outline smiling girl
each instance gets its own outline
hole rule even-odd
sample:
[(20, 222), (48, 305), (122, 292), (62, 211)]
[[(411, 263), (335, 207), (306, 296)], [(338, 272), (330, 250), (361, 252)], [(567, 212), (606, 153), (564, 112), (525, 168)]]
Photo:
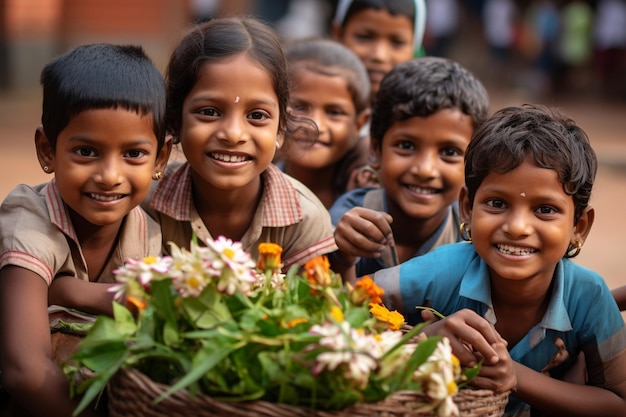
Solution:
[(171, 241), (182, 247), (188, 247), (194, 235), (201, 241), (222, 236), (242, 242), (244, 249), (254, 257), (258, 255), (257, 247), (260, 242), (272, 242), (282, 246), (284, 267), (303, 263), (316, 256), (336, 250), (329, 215), (317, 197), (299, 182), (284, 174), (271, 163), (293, 121), (287, 111), (289, 96), (286, 62), (279, 38), (269, 27), (252, 18), (220, 18), (195, 27), (182, 39), (172, 54), (166, 75), (168, 106), (168, 130), (182, 147), (187, 163), (169, 166), (164, 178), (146, 203), (149, 211), (161, 224), (164, 245)]

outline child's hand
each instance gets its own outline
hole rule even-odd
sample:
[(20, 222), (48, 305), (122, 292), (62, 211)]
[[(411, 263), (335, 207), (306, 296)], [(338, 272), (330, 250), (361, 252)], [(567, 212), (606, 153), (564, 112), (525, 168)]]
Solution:
[[(434, 321), (423, 330), (428, 335), (439, 335), (447, 337), (450, 341), (453, 353), (457, 356), (462, 365), (467, 366), (473, 366), (482, 358), (484, 358), (484, 364), (497, 364), (500, 360), (499, 355), (493, 345), (500, 342), (506, 346), (506, 342), (488, 321), (473, 311), (468, 309), (463, 309), (440, 320)], [(435, 318), (432, 312), (425, 310), (422, 313), (422, 318), (426, 321), (431, 321)]]
[(490, 346), (497, 352), (499, 360), (494, 364), (483, 363), (480, 370), (479, 375), (472, 379), (471, 385), (482, 389), (488, 389), (499, 393), (515, 389), (517, 382), (514, 366), (514, 362), (508, 352), (506, 343), (498, 342)]
[(351, 256), (372, 258), (379, 257), (388, 243), (392, 242), (392, 232), (390, 224), (393, 220), (391, 216), (387, 213), (361, 207), (354, 207), (344, 214), (337, 225), (335, 232), (335, 239), (340, 251)]

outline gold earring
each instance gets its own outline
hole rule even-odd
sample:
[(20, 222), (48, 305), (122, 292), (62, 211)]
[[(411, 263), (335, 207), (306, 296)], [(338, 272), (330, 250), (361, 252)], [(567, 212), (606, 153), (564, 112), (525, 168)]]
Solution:
[(48, 173), (50, 169), (47, 165), (44, 165), (42, 168), (44, 172)]
[(158, 180), (162, 179), (163, 175), (161, 171), (157, 171), (154, 175), (153, 179), (157, 181), (160, 181)]
[(567, 256), (568, 258), (572, 258), (578, 255), (581, 251), (583, 245), (583, 241), (578, 240), (570, 244), (570, 246), (568, 249)]
[(471, 231), (472, 230), (468, 227), (470, 226), (464, 222), (462, 222), (459, 227), (459, 231), (461, 238), (465, 241), (472, 242)]

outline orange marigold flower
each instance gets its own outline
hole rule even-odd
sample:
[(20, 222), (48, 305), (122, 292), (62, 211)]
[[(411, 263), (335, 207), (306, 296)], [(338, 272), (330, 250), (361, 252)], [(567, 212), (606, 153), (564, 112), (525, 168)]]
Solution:
[(365, 298), (369, 298), (369, 303), (378, 304), (382, 304), (382, 295), (384, 295), (384, 290), (376, 284), (370, 276), (365, 276), (356, 282), (354, 289), (351, 295), (352, 300), (355, 304), (360, 305), (365, 302)]
[(137, 297), (136, 296), (128, 295), (126, 298), (126, 307), (130, 307), (131, 311), (134, 310), (138, 312), (139, 311), (145, 310), (147, 306), (145, 300)]
[(332, 281), (330, 270), (330, 264), (326, 256), (319, 256), (310, 260), (305, 264), (304, 269), (305, 275), (310, 283), (322, 286), (327, 286), (331, 285)]
[(290, 328), (297, 326), (299, 324), (305, 323), (308, 322), (307, 318), (293, 318), (295, 319), (288, 320), (285, 325), (285, 327)]
[(378, 320), (386, 324), (390, 330), (399, 330), (405, 321), (404, 316), (396, 311), (391, 311), (387, 309), (384, 305), (380, 304), (370, 304), (370, 313)]
[(258, 249), (259, 251), (259, 257), (257, 265), (258, 269), (262, 271), (280, 271), (282, 267), (282, 263), (281, 256), (283, 250), (281, 246), (277, 244), (269, 242), (259, 243)]

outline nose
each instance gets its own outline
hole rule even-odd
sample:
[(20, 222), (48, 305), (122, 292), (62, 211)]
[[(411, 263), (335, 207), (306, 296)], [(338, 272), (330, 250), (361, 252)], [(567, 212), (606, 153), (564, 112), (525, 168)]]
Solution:
[(412, 174), (424, 178), (432, 178), (436, 176), (437, 170), (437, 166), (438, 156), (431, 153), (421, 152), (417, 152), (411, 169)]
[(222, 141), (231, 144), (236, 144), (240, 143), (245, 142), (246, 138), (245, 122), (240, 117), (232, 115), (232, 116), (224, 118), (221, 129), (220, 129), (218, 138)]
[(111, 188), (118, 185), (122, 183), (122, 173), (121, 166), (122, 162), (117, 158), (112, 157), (108, 157), (103, 159), (99, 165), (98, 170), (95, 177), (95, 181), (107, 188)]
[(531, 232), (531, 227), (530, 214), (524, 209), (520, 208), (516, 209), (510, 210), (506, 220), (503, 225), (503, 231), (507, 234), (512, 237), (517, 238), (529, 235)]
[(379, 40), (374, 43), (371, 52), (371, 59), (376, 62), (387, 62), (389, 53), (388, 52), (388, 47), (385, 41)]
[(317, 126), (318, 131), (320, 135), (324, 134), (326, 132), (327, 128), (327, 127), (324, 110), (322, 109), (313, 109), (308, 116)]

